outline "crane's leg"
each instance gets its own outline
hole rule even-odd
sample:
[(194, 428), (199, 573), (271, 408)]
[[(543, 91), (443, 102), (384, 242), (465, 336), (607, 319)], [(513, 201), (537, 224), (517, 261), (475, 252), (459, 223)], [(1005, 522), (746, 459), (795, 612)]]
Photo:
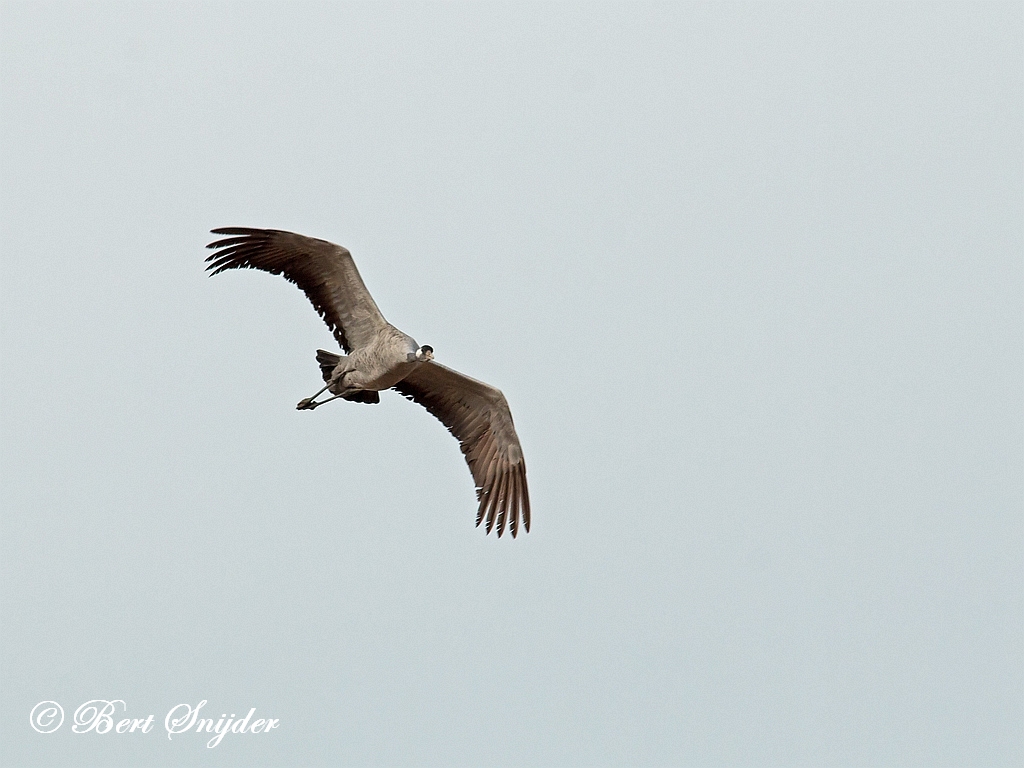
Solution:
[(314, 402), (317, 397), (329, 388), (330, 384), (329, 383), (311, 397), (301, 400), (296, 407), (298, 410), (309, 409), (313, 409), (322, 403), (318, 403)]
[[(308, 409), (312, 410), (319, 406), (332, 401), (339, 398), (344, 397), (341, 395), (335, 395), (325, 400), (318, 402), (310, 402), (302, 401), (297, 408), (302, 409)], [(306, 402), (306, 405), (301, 404)]]

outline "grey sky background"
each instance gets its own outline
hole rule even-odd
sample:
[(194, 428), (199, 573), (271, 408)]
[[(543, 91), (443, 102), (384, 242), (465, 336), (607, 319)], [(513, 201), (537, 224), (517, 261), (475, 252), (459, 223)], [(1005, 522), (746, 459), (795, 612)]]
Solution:
[[(1024, 17), (1019, 3), (831, 5), (261, 4), (4, 5), (0, 22), (2, 161), (2, 673), (0, 761), (6, 766), (593, 765), (1012, 765), (1024, 761), (1024, 567), (1022, 254), (1024, 250)], [(221, 225), (275, 226), (347, 245), (384, 314), (453, 367), (503, 388), (513, 410), (529, 468), (535, 527), (516, 541), (475, 530), (472, 484), (456, 443), (428, 413), (392, 393), (377, 407), (343, 403), (300, 414), (293, 406), (320, 386), (314, 351), (333, 341), (300, 292), (280, 278), (253, 272), (203, 275), (207, 230)], [(32, 705), (52, 698), (68, 713), (90, 698), (125, 699), (130, 717), (156, 716), (157, 729), (147, 735), (37, 734), (28, 725)], [(160, 723), (173, 705), (205, 699), (209, 711), (281, 718), (272, 734), (228, 737), (213, 751), (194, 733), (167, 740)]]

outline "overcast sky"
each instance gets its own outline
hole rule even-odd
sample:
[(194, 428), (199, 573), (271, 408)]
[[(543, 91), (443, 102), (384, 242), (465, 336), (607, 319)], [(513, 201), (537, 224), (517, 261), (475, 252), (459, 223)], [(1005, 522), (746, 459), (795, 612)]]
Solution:
[[(1014, 4), (519, 4), (3, 4), (0, 19), (2, 570), (1, 762), (11, 766), (1019, 765), (1024, 759), (1024, 394), (1022, 260), (1024, 237), (1024, 12)], [(455, 440), (428, 413), (391, 392), (376, 406), (339, 402), (309, 413), (294, 406), (321, 386), (314, 353), (334, 341), (300, 292), (280, 278), (252, 271), (203, 274), (208, 229), (235, 225), (290, 229), (348, 246), (384, 315), (452, 367), (502, 388), (511, 406), (528, 463), (534, 528), (515, 540), (474, 529), (474, 487)], [(174, 705), (204, 701), (209, 712), (280, 719), (271, 733), (230, 735), (212, 751), (196, 733), (167, 738), (163, 717)], [(88, 699), (124, 700), (128, 717), (155, 716), (152, 733), (72, 734), (73, 711)], [(29, 727), (33, 705), (58, 701), (68, 720), (47, 736)]]

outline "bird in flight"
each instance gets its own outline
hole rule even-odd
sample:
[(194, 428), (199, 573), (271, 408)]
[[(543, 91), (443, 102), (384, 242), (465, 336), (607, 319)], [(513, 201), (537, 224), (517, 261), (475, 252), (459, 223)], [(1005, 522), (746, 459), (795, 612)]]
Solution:
[[(364, 284), (349, 251), (330, 242), (280, 230), (230, 227), (211, 230), (213, 234), (225, 236), (206, 246), (216, 251), (206, 259), (211, 275), (230, 269), (256, 269), (281, 276), (300, 287), (338, 341), (345, 356), (318, 349), (316, 356), (326, 385), (313, 396), (299, 401), (298, 410), (312, 410), (335, 399), (374, 404), (380, 401), (379, 393), (390, 388), (426, 408), (458, 439), (475, 483), (478, 502), (477, 527), (484, 521), (487, 534), (495, 527), (499, 538), (507, 527), (514, 538), (521, 522), (527, 533), (530, 527), (530, 510), (524, 459), (508, 404), (500, 390), (435, 362), (432, 348), (418, 342), (386, 321)], [(332, 396), (317, 402), (316, 398), (328, 390)]]

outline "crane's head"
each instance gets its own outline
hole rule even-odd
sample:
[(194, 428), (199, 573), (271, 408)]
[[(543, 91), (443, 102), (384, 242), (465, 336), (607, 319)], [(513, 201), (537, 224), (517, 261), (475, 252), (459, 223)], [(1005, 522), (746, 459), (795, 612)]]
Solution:
[(434, 356), (432, 346), (424, 345), (417, 349), (413, 357), (415, 362), (426, 362), (433, 360)]

